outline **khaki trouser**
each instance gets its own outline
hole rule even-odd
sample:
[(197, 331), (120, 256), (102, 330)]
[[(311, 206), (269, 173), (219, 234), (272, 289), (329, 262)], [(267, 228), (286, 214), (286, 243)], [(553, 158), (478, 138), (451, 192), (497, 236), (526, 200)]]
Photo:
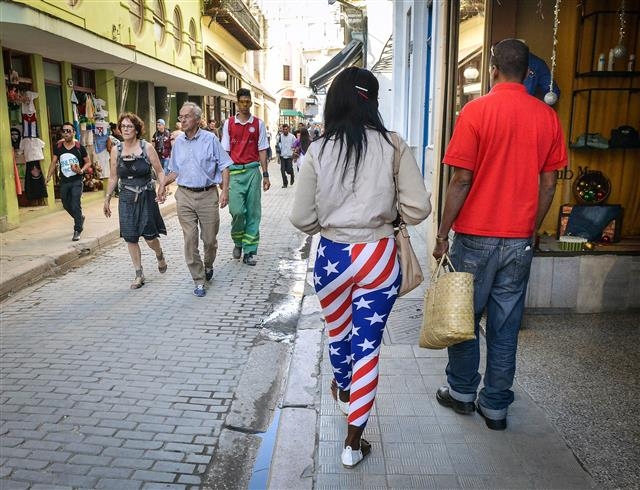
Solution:
[[(218, 191), (217, 186), (209, 190), (201, 192), (195, 192), (178, 187), (175, 195), (177, 206), (177, 215), (183, 231), (185, 260), (195, 284), (204, 286), (205, 280), (205, 268), (212, 268), (217, 252), (217, 235), (220, 225)], [(198, 250), (199, 240), (198, 233), (199, 229), (204, 249), (204, 263)]]

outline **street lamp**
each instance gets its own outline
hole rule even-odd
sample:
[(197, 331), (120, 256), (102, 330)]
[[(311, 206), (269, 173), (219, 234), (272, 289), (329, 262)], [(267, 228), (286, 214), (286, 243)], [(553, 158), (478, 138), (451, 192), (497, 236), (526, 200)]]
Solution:
[(217, 82), (221, 83), (225, 83), (227, 80), (228, 76), (226, 72), (221, 67), (215, 74), (215, 78)]

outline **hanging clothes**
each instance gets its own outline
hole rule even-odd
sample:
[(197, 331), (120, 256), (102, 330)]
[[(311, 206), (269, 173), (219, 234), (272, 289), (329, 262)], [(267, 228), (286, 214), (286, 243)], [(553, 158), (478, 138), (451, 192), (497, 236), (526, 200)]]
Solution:
[(21, 195), (23, 191), (22, 189), (22, 185), (20, 177), (18, 170), (15, 154), (15, 150), (13, 153), (13, 158), (14, 174), (16, 193), (17, 195)]
[(26, 166), (24, 191), (27, 199), (34, 201), (48, 197), (45, 179), (39, 161), (27, 161)]

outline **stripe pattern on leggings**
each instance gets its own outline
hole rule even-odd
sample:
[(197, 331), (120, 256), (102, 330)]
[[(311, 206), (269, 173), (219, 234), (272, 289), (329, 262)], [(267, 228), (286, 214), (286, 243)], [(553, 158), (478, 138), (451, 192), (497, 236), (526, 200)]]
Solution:
[(334, 375), (340, 389), (350, 391), (348, 424), (365, 427), (377, 392), (379, 354), (385, 325), (392, 307), (397, 297), (401, 276), (397, 255), (395, 240), (390, 237), (372, 243), (356, 244), (338, 243), (322, 237), (318, 246), (314, 271), (314, 284), (323, 312), (329, 333), (329, 353)]

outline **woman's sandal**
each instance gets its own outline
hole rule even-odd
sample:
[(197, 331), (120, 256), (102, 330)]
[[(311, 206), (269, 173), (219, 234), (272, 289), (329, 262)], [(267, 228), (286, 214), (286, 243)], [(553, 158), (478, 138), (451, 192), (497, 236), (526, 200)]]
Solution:
[(333, 378), (331, 385), (331, 391), (333, 399), (335, 400), (340, 410), (343, 414), (348, 416), (349, 412), (349, 402), (345, 402), (340, 399), (339, 395), (341, 391), (337, 385), (337, 381)]
[(160, 253), (162, 254), (156, 256), (158, 263), (158, 269), (160, 273), (165, 273), (167, 270), (167, 263), (164, 256), (163, 252)]
[(136, 270), (136, 276), (134, 280), (130, 285), (130, 289), (140, 289), (145, 282), (145, 279), (141, 268), (140, 270)]

